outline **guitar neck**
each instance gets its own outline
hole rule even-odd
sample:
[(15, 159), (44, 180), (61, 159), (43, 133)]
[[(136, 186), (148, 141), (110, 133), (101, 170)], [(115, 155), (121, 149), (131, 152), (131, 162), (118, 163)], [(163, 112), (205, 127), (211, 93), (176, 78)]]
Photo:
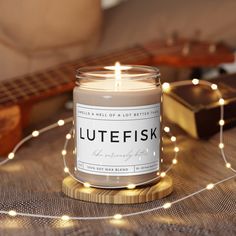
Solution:
[(74, 86), (75, 76), (75, 72), (77, 68), (86, 66), (107, 65), (112, 65), (117, 61), (121, 62), (121, 64), (136, 64), (163, 65), (192, 67), (211, 66), (215, 66), (221, 63), (232, 62), (234, 61), (234, 55), (229, 47), (222, 44), (215, 44), (204, 42), (193, 41), (181, 39), (173, 42), (158, 40), (143, 45), (139, 45), (127, 49), (105, 54), (104, 55), (88, 57), (60, 65), (54, 68), (48, 69), (43, 72), (39, 72), (6, 81), (0, 82), (0, 107), (7, 106), (14, 104), (22, 104), (28, 102), (35, 102), (43, 99), (52, 96), (68, 91), (72, 90)]
[(54, 68), (48, 69), (43, 72), (39, 72), (17, 78), (11, 80), (0, 82), (0, 107), (5, 106), (16, 104), (22, 104), (26, 102), (35, 102), (48, 97), (72, 90), (74, 86), (75, 78), (75, 72), (79, 67), (101, 65), (112, 65), (115, 61), (119, 61), (123, 64), (148, 64), (151, 58), (150, 54), (143, 48), (140, 46), (136, 46), (122, 51), (119, 51), (100, 56), (89, 57), (81, 59), (71, 62), (63, 64)]

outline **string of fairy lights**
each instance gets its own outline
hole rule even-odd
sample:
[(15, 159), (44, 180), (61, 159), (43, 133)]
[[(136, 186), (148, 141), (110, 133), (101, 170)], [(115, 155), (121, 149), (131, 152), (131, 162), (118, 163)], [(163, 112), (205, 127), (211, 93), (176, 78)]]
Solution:
[[(178, 161), (177, 158), (179, 150), (179, 147), (177, 146), (176, 137), (172, 135), (171, 131), (170, 133), (170, 128), (166, 126), (164, 129), (164, 130), (170, 138), (171, 142), (172, 141), (174, 148), (173, 147), (174, 153), (174, 157), (171, 164), (165, 171), (159, 172), (156, 173), (157, 176), (154, 178), (149, 179), (149, 180), (144, 182), (140, 182), (136, 184), (131, 183), (131, 184), (126, 185), (122, 185), (114, 187), (107, 187), (96, 185), (91, 184), (88, 182), (83, 182), (79, 180), (71, 173), (66, 161), (67, 151), (68, 141), (73, 137), (74, 131), (72, 128), (69, 133), (66, 135), (66, 139), (65, 141), (63, 150), (61, 152), (63, 158), (64, 168), (64, 172), (69, 174), (73, 179), (81, 183), (86, 187), (105, 188), (111, 189), (114, 188), (122, 188), (133, 189), (139, 186), (147, 184), (153, 182), (158, 179), (160, 178), (164, 178), (166, 175), (171, 169), (173, 165), (177, 164)], [(163, 161), (163, 157), (161, 160), (161, 164)], [(75, 172), (77, 170), (76, 166), (75, 168)], [(72, 153), (75, 154), (75, 153), (76, 152)]]
[[(172, 86), (176, 86), (189, 85), (197, 86), (199, 84), (205, 85), (217, 93), (219, 99), (218, 102), (220, 106), (220, 120), (219, 118), (220, 135), (218, 147), (219, 148), (226, 168), (232, 171), (233, 175), (216, 182), (209, 183), (204, 187), (192, 193), (171, 202), (167, 202), (157, 207), (150, 208), (143, 210), (125, 214), (118, 213), (113, 215), (99, 216), (83, 216), (57, 215), (35, 214), (24, 212), (18, 212), (14, 209), (10, 210), (0, 210), (0, 214), (7, 215), (11, 217), (19, 216), (28, 217), (42, 218), (55, 219), (64, 221), (73, 220), (99, 220), (110, 219), (119, 220), (125, 217), (128, 217), (146, 213), (159, 210), (160, 209), (167, 209), (176, 204), (189, 198), (206, 191), (212, 190), (216, 186), (223, 183), (236, 177), (236, 171), (231, 165), (224, 151), (225, 147), (223, 140), (223, 128), (225, 123), (224, 118), (224, 107), (225, 101), (222, 96), (221, 92), (219, 91), (218, 86), (207, 81), (201, 80), (201, 81), (195, 78), (191, 81), (181, 81), (170, 83), (163, 83), (162, 86), (163, 92), (168, 93), (171, 89)], [(55, 123), (38, 130), (33, 131), (32, 133), (21, 140), (8, 155), (8, 157), (0, 162), (0, 166), (14, 159), (17, 151), (23, 144), (31, 139), (36, 138), (40, 135), (48, 131), (58, 127), (64, 126), (64, 125), (73, 121), (72, 117), (63, 120), (59, 120)], [(159, 178), (164, 178), (168, 172), (172, 169), (172, 167), (178, 163), (177, 157), (180, 150), (177, 144), (177, 138), (170, 132), (170, 127), (166, 126), (164, 128), (165, 133), (169, 136), (170, 139), (173, 144), (173, 148), (174, 156), (170, 165), (166, 170), (161, 172), (157, 172), (157, 176), (149, 181), (144, 182), (137, 184), (130, 184), (126, 186), (118, 186), (125, 188), (130, 189), (131, 192), (136, 186), (145, 184), (153, 181)], [(64, 172), (69, 175), (78, 182), (78, 180), (71, 172), (67, 164), (66, 160), (67, 152), (67, 148), (69, 141), (73, 138), (74, 132), (73, 128), (65, 135), (65, 142), (61, 153), (63, 160), (64, 168)], [(96, 187), (100, 186), (94, 186), (87, 182), (81, 184), (83, 184), (85, 188)], [(163, 162), (163, 159), (160, 161)]]

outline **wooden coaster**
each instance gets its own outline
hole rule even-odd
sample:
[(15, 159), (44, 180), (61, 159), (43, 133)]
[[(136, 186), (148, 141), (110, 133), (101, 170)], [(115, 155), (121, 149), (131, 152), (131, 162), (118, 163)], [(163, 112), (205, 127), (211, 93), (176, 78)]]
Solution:
[(173, 190), (173, 185), (171, 177), (167, 176), (163, 178), (157, 183), (153, 185), (138, 188), (130, 190), (128, 189), (112, 189), (114, 190), (106, 189), (99, 189), (90, 187), (88, 188), (85, 187), (80, 183), (75, 180), (69, 176), (64, 179), (62, 185), (62, 189), (63, 193), (69, 197), (80, 200), (84, 201), (100, 203), (119, 204), (129, 204), (142, 203), (151, 201), (163, 198), (169, 195)]

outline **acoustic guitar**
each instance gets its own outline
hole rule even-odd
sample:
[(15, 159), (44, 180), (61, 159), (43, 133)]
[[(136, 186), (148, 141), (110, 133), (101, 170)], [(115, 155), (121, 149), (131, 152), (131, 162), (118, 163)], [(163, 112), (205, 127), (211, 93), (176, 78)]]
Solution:
[(179, 67), (199, 67), (216, 66), (221, 63), (234, 62), (234, 55), (231, 49), (227, 46), (221, 43), (213, 43), (182, 39), (172, 40), (158, 40), (142, 45), (137, 45), (133, 47), (118, 51), (112, 52), (102, 55), (97, 55), (84, 58), (71, 62), (66, 63), (43, 71), (0, 82), (0, 155), (4, 155), (11, 151), (12, 149), (21, 138), (23, 128), (28, 124), (30, 111), (33, 105), (37, 102), (52, 96), (67, 92), (72, 90), (74, 86), (75, 76), (75, 70), (80, 67), (84, 66), (99, 65), (113, 65), (117, 60), (123, 64), (164, 65)]

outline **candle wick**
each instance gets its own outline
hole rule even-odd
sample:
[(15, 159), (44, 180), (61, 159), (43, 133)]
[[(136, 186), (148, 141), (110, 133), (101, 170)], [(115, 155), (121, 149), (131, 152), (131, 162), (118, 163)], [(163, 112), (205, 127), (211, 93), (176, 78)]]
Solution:
[(116, 62), (115, 65), (115, 79), (117, 80), (121, 80), (121, 66), (119, 62)]
[(115, 91), (117, 91), (120, 86), (121, 80), (121, 66), (119, 62), (116, 62), (115, 65)]
[(120, 80), (116, 80), (115, 85), (115, 91), (119, 90), (120, 85), (121, 81)]

